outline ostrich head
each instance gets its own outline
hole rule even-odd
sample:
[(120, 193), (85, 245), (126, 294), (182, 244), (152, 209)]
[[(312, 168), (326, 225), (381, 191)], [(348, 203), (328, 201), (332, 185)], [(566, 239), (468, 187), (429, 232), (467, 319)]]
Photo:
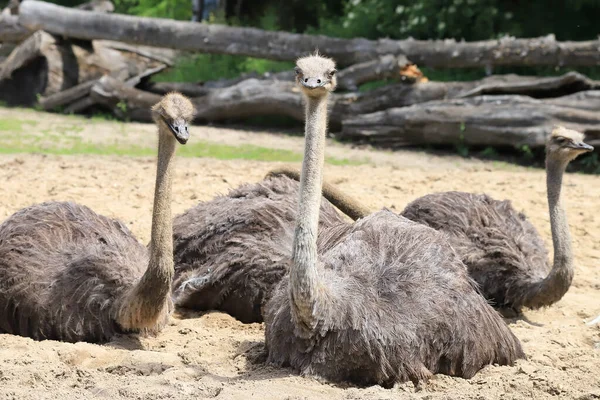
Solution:
[(317, 53), (297, 60), (295, 69), (296, 75), (296, 83), (305, 95), (311, 97), (317, 97), (324, 96), (336, 89), (337, 84), (335, 62), (331, 59), (321, 56)]
[(547, 157), (553, 159), (567, 163), (571, 161), (581, 154), (595, 150), (594, 148), (584, 142), (584, 136), (582, 133), (559, 126), (556, 126), (553, 130), (546, 146)]
[(168, 129), (161, 129), (160, 132), (171, 132), (180, 144), (185, 144), (189, 138), (188, 123), (194, 118), (194, 107), (190, 100), (184, 96), (178, 93), (169, 93), (163, 97), (159, 103), (155, 104), (152, 108), (152, 115), (155, 122), (160, 126)]

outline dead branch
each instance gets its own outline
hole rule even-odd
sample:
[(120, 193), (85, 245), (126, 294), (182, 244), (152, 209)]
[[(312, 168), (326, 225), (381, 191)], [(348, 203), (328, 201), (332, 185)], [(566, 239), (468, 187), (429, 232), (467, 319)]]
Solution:
[(291, 61), (318, 48), (323, 53), (334, 58), (342, 66), (368, 61), (390, 54), (396, 56), (403, 55), (421, 67), (453, 68), (488, 67), (507, 65), (550, 66), (595, 66), (600, 64), (599, 40), (576, 42), (559, 42), (552, 36), (529, 39), (506, 38), (474, 42), (457, 42), (453, 40), (433, 41), (411, 40), (391, 40), (341, 39), (322, 36), (260, 30), (255, 28), (245, 28), (100, 13), (72, 9), (34, 0), (27, 0), (20, 7), (19, 23), (31, 30), (44, 30), (64, 36), (88, 40), (103, 39), (153, 46), (220, 54), (243, 55), (261, 58)]
[(600, 92), (593, 90), (553, 99), (534, 99), (530, 97), (515, 95), (480, 96), (453, 100), (433, 101), (402, 108), (393, 108), (369, 114), (346, 117), (342, 122), (342, 131), (338, 137), (343, 140), (362, 141), (389, 147), (430, 144), (439, 145), (451, 145), (460, 144), (480, 146), (516, 146), (527, 145), (533, 148), (544, 146), (546, 138), (554, 125), (563, 125), (587, 133), (591, 142), (598, 142), (600, 138), (600, 116), (597, 111), (600, 106)]

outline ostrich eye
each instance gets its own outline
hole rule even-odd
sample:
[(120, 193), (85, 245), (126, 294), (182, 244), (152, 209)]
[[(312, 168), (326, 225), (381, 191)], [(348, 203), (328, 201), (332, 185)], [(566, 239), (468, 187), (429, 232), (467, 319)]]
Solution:
[(556, 139), (556, 142), (560, 144), (564, 144), (566, 142), (566, 138), (562, 137), (560, 137)]
[(332, 77), (336, 74), (337, 71), (338, 70), (334, 69), (329, 72), (329, 76)]
[(300, 68), (299, 67), (295, 67), (294, 70), (296, 75), (300, 75), (302, 72)]

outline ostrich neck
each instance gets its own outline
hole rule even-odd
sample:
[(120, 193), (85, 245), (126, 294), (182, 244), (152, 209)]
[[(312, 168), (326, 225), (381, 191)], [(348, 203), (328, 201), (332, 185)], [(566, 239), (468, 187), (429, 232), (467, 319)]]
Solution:
[(158, 158), (152, 221), (151, 239), (149, 247), (150, 256), (147, 269), (139, 281), (125, 292), (121, 300), (115, 304), (117, 306), (115, 318), (120, 327), (126, 331), (134, 330), (138, 331), (144, 328), (154, 328), (163, 321), (169, 311), (170, 291), (174, 273), (173, 254), (171, 208), (172, 162), (175, 152), (175, 140), (162, 124), (159, 128)]
[(316, 322), (314, 312), (318, 294), (317, 243), (318, 225), (321, 196), (322, 174), (326, 131), (327, 127), (327, 96), (316, 98), (306, 97), (306, 114), (305, 147), (300, 183), (299, 209), (292, 252), (293, 265), (290, 272), (290, 293), (298, 327), (301, 331), (310, 332), (315, 326)]
[(567, 273), (572, 269), (573, 259), (570, 234), (566, 214), (563, 205), (561, 193), (563, 176), (567, 163), (559, 160), (549, 159), (547, 162), (547, 184), (549, 211), (554, 252), (554, 261), (553, 272), (557, 271)]
[[(152, 218), (151, 237), (149, 248), (150, 254), (149, 265), (140, 283), (143, 288), (142, 292), (162, 303), (170, 288), (172, 278), (174, 273), (173, 266), (172, 222), (171, 213), (172, 167), (176, 146), (175, 140), (170, 132), (163, 131), (159, 132), (157, 170), (155, 188)], [(161, 126), (159, 130), (167, 130)]]

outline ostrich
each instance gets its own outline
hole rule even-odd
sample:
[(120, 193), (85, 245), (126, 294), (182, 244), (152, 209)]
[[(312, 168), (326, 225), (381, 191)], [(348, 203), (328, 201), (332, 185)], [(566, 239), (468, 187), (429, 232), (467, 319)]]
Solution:
[[(272, 177), (253, 184), (246, 184), (208, 202), (202, 202), (174, 219), (173, 230), (175, 273), (173, 288), (173, 298), (176, 306), (201, 311), (218, 310), (229, 314), (243, 323), (263, 322), (263, 307), (274, 287), (287, 272), (293, 237), (293, 228), (296, 217), (299, 186), (297, 181), (284, 177)], [(321, 203), (320, 228), (332, 226), (343, 222), (338, 213), (328, 201)]]
[(158, 127), (158, 158), (152, 222), (151, 240), (148, 249), (138, 242), (125, 225), (118, 221), (97, 214), (87, 207), (69, 202), (47, 202), (22, 209), (11, 216), (0, 227), (0, 332), (32, 337), (37, 340), (52, 339), (73, 342), (79, 341), (100, 342), (109, 340), (115, 333), (124, 332), (156, 333), (165, 325), (172, 307), (170, 296), (173, 273), (171, 202), (172, 174), (176, 143), (186, 144), (189, 136), (187, 123), (192, 119), (194, 110), (191, 102), (180, 94), (172, 93), (165, 96), (152, 109), (153, 118)]
[[(568, 225), (561, 198), (561, 187), (563, 174), (568, 163), (583, 153), (592, 151), (593, 147), (585, 143), (583, 134), (563, 127), (556, 127), (548, 139), (546, 147), (547, 190), (554, 252), (554, 264), (550, 266), (543, 241), (536, 229), (523, 214), (516, 211), (509, 201), (498, 201), (484, 194), (475, 194), (455, 191), (430, 194), (417, 199), (406, 206), (401, 215), (413, 221), (421, 223), (448, 234), (450, 242), (468, 268), (470, 275), (479, 285), (486, 298), (507, 315), (518, 314), (523, 306), (534, 309), (550, 305), (560, 300), (568, 290), (573, 278), (573, 256)], [(331, 186), (324, 186), (323, 195), (352, 219), (365, 218), (369, 213), (360, 203)], [(269, 175), (284, 175), (297, 179), (298, 172), (290, 168), (282, 168), (272, 171)]]
[(305, 151), (300, 180), (300, 196), (289, 272), (275, 289), (265, 308), (267, 362), (277, 366), (289, 366), (304, 374), (314, 374), (333, 381), (349, 381), (361, 385), (380, 384), (387, 387), (406, 380), (418, 382), (438, 373), (470, 378), (486, 365), (493, 363), (507, 365), (524, 356), (520, 344), (499, 315), (479, 294), (464, 265), (441, 233), (384, 210), (373, 214), (353, 224), (339, 224), (329, 228), (317, 235), (321, 193), (322, 172), (327, 121), (327, 105), (329, 93), (335, 88), (336, 82), (334, 61), (317, 55), (298, 59), (296, 69), (298, 85), (303, 93), (306, 105)]

